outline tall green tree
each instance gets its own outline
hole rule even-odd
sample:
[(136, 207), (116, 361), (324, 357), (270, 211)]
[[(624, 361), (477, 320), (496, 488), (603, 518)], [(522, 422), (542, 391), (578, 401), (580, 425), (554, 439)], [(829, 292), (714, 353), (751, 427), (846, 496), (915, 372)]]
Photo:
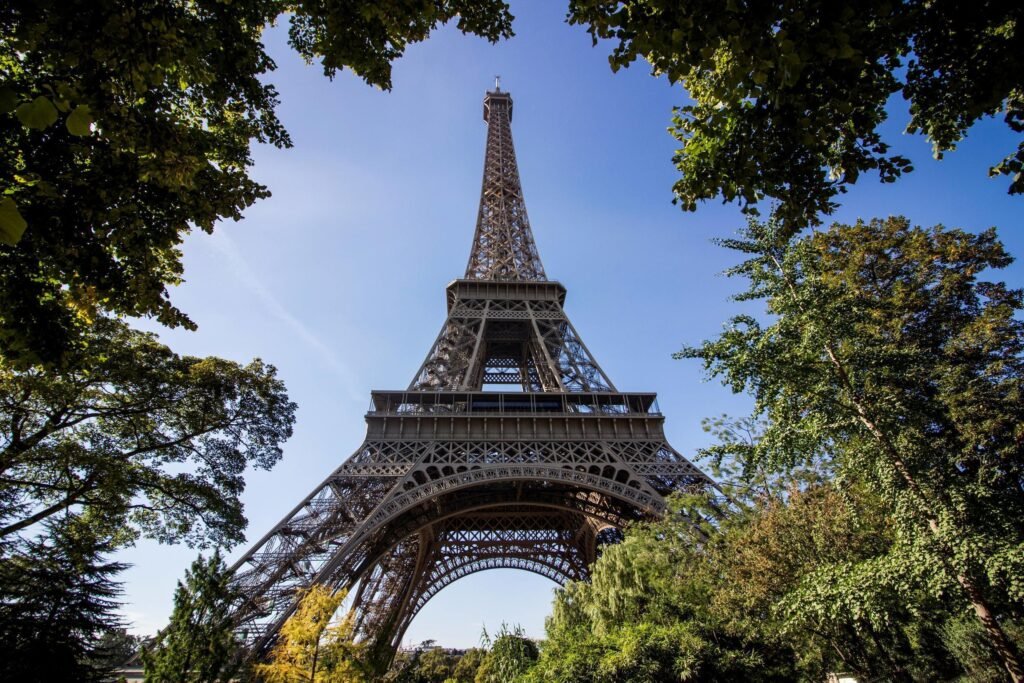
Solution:
[(281, 444), (291, 433), (295, 409), (273, 367), (256, 360), (245, 366), (213, 357), (200, 358), (177, 355), (150, 334), (134, 331), (119, 321), (101, 317), (90, 329), (85, 346), (76, 350), (65, 369), (23, 368), (0, 357), (0, 538), (9, 539), (46, 520), (71, 514), (88, 521), (99, 535), (101, 525), (113, 543), (129, 543), (141, 534), (166, 542), (230, 545), (241, 540), (245, 521), (239, 499), (246, 467), (270, 468), (281, 458)]
[(770, 624), (767, 617), (731, 620), (739, 614), (723, 616), (714, 608), (719, 593), (742, 588), (721, 580), (730, 554), (720, 549), (744, 524), (745, 514), (738, 510), (722, 528), (708, 522), (715, 513), (700, 496), (671, 499), (671, 511), (663, 520), (632, 526), (621, 543), (608, 547), (594, 565), (590, 582), (574, 582), (557, 592), (538, 663), (528, 673), (526, 681), (569, 683), (631, 681), (653, 683), (660, 681), (764, 681), (798, 679), (795, 652)]
[(389, 90), (392, 62), (401, 56), (408, 44), (424, 40), (436, 26), (454, 19), (461, 30), (494, 40), (511, 35), (511, 16), (503, 0), (357, 0), (348, 2), (259, 0), (241, 2), (165, 0), (13, 0), (0, 4), (0, 353), (8, 358), (59, 365), (83, 340), (84, 331), (101, 312), (153, 317), (166, 326), (195, 327), (191, 320), (170, 302), (168, 287), (182, 281), (181, 241), (195, 227), (210, 233), (221, 219), (240, 219), (244, 209), (270, 193), (249, 176), (252, 142), (288, 147), (291, 143), (275, 112), (279, 96), (267, 77), (275, 66), (260, 40), (264, 28), (287, 14), (291, 44), (307, 61), (320, 60), (328, 77), (347, 67), (370, 84)]
[(103, 559), (112, 546), (85, 523), (52, 520), (47, 526), (45, 537), (30, 540), (6, 541), (0, 548), (0, 680), (46, 683), (53, 681), (104, 681), (116, 662), (110, 658), (102, 636), (122, 626), (116, 611), (120, 588), (113, 578), (125, 565)]
[(142, 659), (147, 683), (211, 683), (232, 680), (240, 665), (239, 651), (240, 643), (234, 629), (231, 608), (243, 596), (231, 583), (232, 576), (225, 565), (218, 549), (207, 559), (200, 555), (186, 572), (184, 582), (178, 581), (170, 623), (144, 651)]
[[(671, 130), (682, 146), (673, 158), (682, 176), (674, 186), (677, 201), (687, 210), (695, 210), (698, 201), (721, 197), (752, 213), (765, 197), (779, 202), (777, 215), (791, 231), (813, 224), (836, 208), (838, 196), (867, 173), (877, 173), (881, 182), (893, 182), (912, 168), (908, 159), (893, 153), (882, 129), (895, 94), (909, 103), (908, 132), (922, 132), (932, 144), (937, 157), (954, 148), (976, 121), (999, 114), (1014, 133), (1024, 133), (1024, 7), (1012, 0), (986, 0), (972, 4), (913, 0), (789, 0), (773, 2), (614, 0), (571, 0), (569, 20), (586, 26), (594, 38), (614, 41), (609, 61), (615, 71), (641, 57), (672, 82), (682, 84), (692, 101), (675, 110)], [(1002, 159), (994, 158), (990, 174), (1010, 176), (1009, 193), (1024, 193), (1024, 139)]]
[(766, 418), (766, 431), (749, 454), (753, 462), (770, 468), (790, 468), (823, 453), (831, 454), (837, 483), (846, 488), (862, 482), (886, 505), (895, 531), (894, 551), (874, 572), (924, 585), (935, 598), (973, 610), (1012, 679), (1024, 680), (1018, 645), (1007, 635), (1004, 624), (1024, 610), (1024, 496), (1021, 491), (1024, 470), (1024, 324), (1017, 316), (1022, 307), (1022, 292), (979, 278), (986, 269), (1006, 267), (1012, 260), (991, 230), (975, 235), (958, 230), (913, 228), (904, 217), (842, 225), (794, 241), (780, 222), (751, 223), (739, 239), (722, 241), (747, 259), (729, 272), (750, 282), (741, 299), (765, 301), (770, 318), (763, 323), (748, 315), (734, 318), (720, 337), (679, 355), (703, 360), (706, 369), (736, 391), (751, 391), (757, 414)]

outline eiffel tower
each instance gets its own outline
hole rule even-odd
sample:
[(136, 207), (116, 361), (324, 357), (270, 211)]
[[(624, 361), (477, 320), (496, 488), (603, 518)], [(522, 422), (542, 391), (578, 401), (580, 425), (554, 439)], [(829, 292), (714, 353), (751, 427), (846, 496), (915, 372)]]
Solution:
[(370, 643), (378, 661), (389, 662), (411, 621), (433, 596), (459, 578), (491, 568), (516, 568), (538, 573), (560, 583), (585, 579), (602, 543), (617, 538), (625, 524), (663, 513), (669, 492), (715, 485), (667, 443), (655, 393), (620, 393), (591, 354), (564, 312), (565, 286), (547, 278), (528, 221), (511, 134), (512, 97), (497, 86), (484, 97), (483, 115), (488, 127), (482, 188), (475, 234), (465, 275), (446, 287), (447, 320), (407, 390), (372, 391), (365, 442), (235, 564), (235, 581), (246, 596), (234, 615), (253, 658), (264, 657), (303, 589), (315, 584), (350, 588), (358, 637)]

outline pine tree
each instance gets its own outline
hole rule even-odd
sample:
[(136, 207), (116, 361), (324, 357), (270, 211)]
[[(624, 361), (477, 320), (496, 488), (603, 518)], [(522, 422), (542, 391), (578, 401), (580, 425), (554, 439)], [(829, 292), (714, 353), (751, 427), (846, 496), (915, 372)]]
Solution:
[(184, 583), (179, 581), (174, 598), (174, 605), (169, 626), (158, 637), (156, 643), (143, 652), (146, 682), (154, 683), (205, 683), (230, 680), (237, 671), (239, 645), (230, 616), (230, 607), (239, 597), (237, 590), (230, 584), (231, 574), (227, 569), (220, 554), (218, 550), (207, 560), (200, 555), (186, 572)]
[(26, 683), (58, 681), (78, 681), (85, 682), (105, 680), (110, 668), (101, 663), (100, 635), (121, 626), (115, 611), (120, 587), (111, 577), (124, 569), (124, 564), (103, 561), (103, 557), (110, 549), (106, 541), (97, 538), (84, 523), (47, 524), (47, 534), (31, 541), (20, 540), (0, 548), (0, 679)]

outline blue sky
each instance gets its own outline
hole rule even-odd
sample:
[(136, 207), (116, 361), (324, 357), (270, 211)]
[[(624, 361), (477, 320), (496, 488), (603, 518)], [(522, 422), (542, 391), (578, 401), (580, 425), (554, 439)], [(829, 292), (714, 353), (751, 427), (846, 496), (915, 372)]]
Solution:
[[(486, 132), (481, 102), (496, 73), (515, 100), (513, 131), (530, 219), (547, 273), (569, 288), (566, 310), (585, 342), (620, 390), (657, 391), (670, 442), (688, 457), (707, 442), (700, 418), (725, 412), (743, 414), (748, 401), (704, 380), (697, 363), (670, 359), (678, 348), (714, 336), (737, 307), (727, 299), (741, 286), (718, 275), (734, 258), (709, 240), (731, 234), (744, 223), (738, 209), (715, 202), (687, 214), (671, 204), (674, 140), (667, 133), (672, 106), (685, 103), (685, 92), (653, 77), (639, 64), (613, 75), (607, 65), (607, 46), (593, 47), (583, 28), (565, 25), (563, 4), (535, 1), (512, 2), (517, 37), (497, 45), (444, 28), (410, 50), (394, 67), (394, 89), (387, 93), (368, 87), (347, 72), (330, 81), (287, 49), (284, 26), (267, 32), (266, 43), (279, 68), (271, 78), (281, 92), (280, 115), (296, 145), (290, 150), (256, 147), (253, 175), (273, 191), (238, 223), (221, 224), (214, 235), (194, 234), (184, 245), (187, 282), (173, 291), (173, 300), (199, 324), (199, 332), (162, 331), (161, 338), (180, 353), (221, 356), (244, 362), (257, 356), (277, 366), (299, 408), (295, 434), (285, 447), (285, 459), (271, 472), (252, 472), (244, 497), (251, 541), (264, 534), (362, 442), (370, 389), (405, 389), (445, 319), (444, 285), (464, 272), (475, 222)], [(1001, 122), (990, 120), (977, 125), (960, 149), (936, 163), (924, 138), (900, 134), (906, 119), (904, 102), (895, 99), (886, 129), (897, 151), (913, 159), (916, 171), (892, 186), (865, 177), (844, 199), (837, 221), (902, 213), (920, 225), (942, 224), (975, 230), (996, 226), (1012, 255), (1024, 254), (1020, 215), (1024, 199), (1006, 196), (1006, 179), (987, 179), (986, 170), (1017, 144)], [(493, 570), (461, 579), (432, 599), (413, 624), (405, 641), (432, 639), (449, 646), (477, 645), (483, 624), (492, 632), (503, 622), (520, 623), (529, 635), (541, 637), (554, 583), (523, 571)], [(175, 584), (197, 551), (144, 542), (117, 557), (133, 565), (125, 574), (125, 615), (138, 633), (153, 633), (169, 616)], [(1013, 286), (1024, 286), (1024, 268), (1016, 263), (1001, 274)]]

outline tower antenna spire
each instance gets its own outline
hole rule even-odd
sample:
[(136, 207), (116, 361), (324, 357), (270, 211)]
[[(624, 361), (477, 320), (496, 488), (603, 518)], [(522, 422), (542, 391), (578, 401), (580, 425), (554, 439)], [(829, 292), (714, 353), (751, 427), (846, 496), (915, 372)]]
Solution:
[(500, 91), (500, 76), (496, 76), (496, 90), (484, 95), (484, 118), (488, 126), (482, 187), (476, 229), (466, 272), (465, 279), (546, 281), (546, 277), (528, 219), (510, 128), (513, 106), (511, 93)]

